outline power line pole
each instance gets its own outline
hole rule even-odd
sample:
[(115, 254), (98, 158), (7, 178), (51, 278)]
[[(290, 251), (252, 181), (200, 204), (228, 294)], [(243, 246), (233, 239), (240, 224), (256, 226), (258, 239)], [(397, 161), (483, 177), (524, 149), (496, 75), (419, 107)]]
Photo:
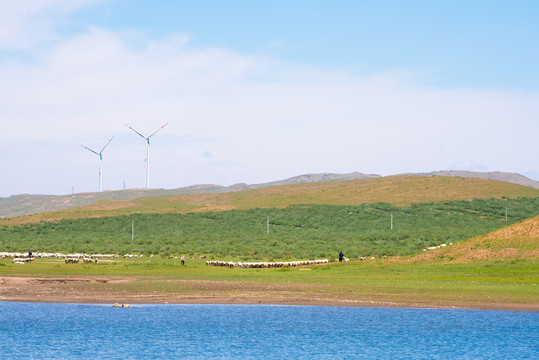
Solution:
[(132, 220), (132, 241), (134, 241), (134, 220)]
[(267, 216), (267, 234), (269, 234), (269, 216)]
[(505, 222), (507, 223), (508, 218), (507, 214), (508, 216), (507, 211), (508, 213), (507, 208), (507, 203), (508, 197), (506, 196), (502, 196), (502, 198), (505, 202)]
[(393, 230), (393, 212), (391, 209), (391, 225), (390, 229)]

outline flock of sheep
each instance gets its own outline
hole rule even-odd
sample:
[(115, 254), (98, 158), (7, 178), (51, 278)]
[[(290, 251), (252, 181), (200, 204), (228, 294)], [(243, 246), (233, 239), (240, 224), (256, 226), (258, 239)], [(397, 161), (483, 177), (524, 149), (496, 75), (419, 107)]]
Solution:
[(292, 267), (302, 266), (309, 265), (313, 265), (326, 264), (330, 261), (327, 259), (323, 259), (319, 260), (309, 260), (299, 261), (277, 262), (258, 262), (254, 263), (246, 262), (220, 261), (206, 261), (206, 266), (217, 266), (235, 268), (235, 267), (244, 268), (269, 268)]
[[(132, 254), (127, 254), (123, 255), (123, 257), (128, 259), (137, 258), (141, 258), (145, 255), (141, 254), (141, 255)], [(152, 256), (154, 255), (150, 256), (150, 258), (154, 257)]]
[(0, 252), (0, 258), (13, 258), (12, 263), (21, 264), (25, 264), (37, 258), (63, 258), (66, 263), (78, 263), (79, 261), (88, 262), (92, 262), (97, 263), (98, 259), (109, 259), (118, 258), (118, 255), (108, 254), (93, 254), (91, 255), (79, 253), (73, 254), (51, 253), (28, 253), (6, 252)]
[[(428, 250), (433, 250), (438, 249), (442, 247), (446, 247), (448, 245), (446, 244), (441, 244), (437, 246), (428, 247), (427, 249), (423, 249), (424, 252)], [(453, 243), (449, 243), (449, 245), (453, 245)]]
[[(99, 259), (114, 259), (119, 258), (119, 255), (109, 254), (92, 254), (92, 255), (80, 253), (73, 254), (51, 253), (27, 253), (5, 252), (0, 252), (0, 258), (13, 258), (12, 263), (25, 264), (38, 258), (63, 258), (66, 263), (77, 263), (81, 262), (90, 263), (97, 263)], [(298, 261), (276, 262), (244, 262), (222, 261), (206, 261), (206, 266), (215, 266), (249, 268), (269, 268), (292, 267), (311, 265), (327, 264), (330, 261), (327, 259), (323, 259), (319, 260), (308, 260)], [(126, 254), (122, 257), (128, 259), (135, 258), (141, 258), (143, 255)], [(200, 257), (202, 260), (203, 256)]]
[[(32, 253), (0, 252), (0, 259), (5, 258), (13, 258), (12, 263), (25, 264), (37, 258), (63, 258), (66, 263), (77, 263), (81, 262), (90, 263), (97, 263), (99, 259), (116, 259), (121, 256), (113, 254), (94, 254), (90, 255), (81, 253), (72, 254), (52, 253)], [(217, 266), (235, 268), (235, 267), (244, 268), (269, 268), (292, 267), (325, 264), (329, 263), (329, 259), (322, 259), (318, 260), (289, 261), (283, 262), (244, 262), (222, 261), (217, 260), (211, 261), (206, 261), (206, 266)], [(129, 259), (136, 258), (141, 258), (145, 255), (124, 254), (123, 258)], [(447, 246), (447, 244), (442, 244), (438, 246), (428, 247), (428, 250), (432, 250)], [(367, 260), (367, 257), (361, 257), (360, 260)], [(349, 258), (344, 258), (344, 261), (349, 261)], [(170, 256), (170, 259), (178, 257)], [(205, 256), (200, 256), (201, 260)], [(373, 256), (369, 259), (375, 259)], [(149, 258), (153, 258), (152, 254)], [(427, 252), (427, 249), (422, 250)], [(449, 245), (453, 245), (451, 242)]]
[[(99, 259), (116, 259), (121, 256), (114, 254), (92, 254), (92, 255), (81, 253), (70, 254), (54, 253), (31, 253), (5, 252), (0, 252), (0, 259), (5, 258), (12, 258), (14, 263), (21, 264), (25, 264), (37, 258), (59, 258), (64, 259), (65, 263), (77, 263), (81, 262), (90, 263), (97, 263)], [(206, 261), (206, 266), (212, 266), (250, 268), (269, 268), (292, 267), (311, 265), (325, 264), (329, 262), (328, 258), (320, 260), (289, 261), (285, 262), (252, 262), (214, 261)], [(145, 255), (126, 254), (122, 257), (126, 259), (141, 258)], [(363, 256), (360, 260), (367, 260)], [(176, 258), (175, 256), (170, 256), (171, 259)], [(200, 256), (201, 260), (205, 256)], [(346, 257), (344, 261), (349, 261)], [(149, 258), (153, 258), (152, 254)], [(440, 245), (445, 247), (445, 244)]]
[(5, 252), (0, 252), (0, 258), (31, 258), (29, 257), (38, 258), (55, 258), (78, 257), (86, 257), (103, 259), (110, 258), (118, 258), (118, 255), (108, 254), (94, 254), (90, 255), (81, 253), (72, 254), (52, 253), (31, 253)]

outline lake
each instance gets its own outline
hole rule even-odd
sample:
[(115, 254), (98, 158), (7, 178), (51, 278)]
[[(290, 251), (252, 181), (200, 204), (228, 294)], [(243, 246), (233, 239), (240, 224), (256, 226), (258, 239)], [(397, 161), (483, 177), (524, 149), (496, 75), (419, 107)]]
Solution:
[(462, 359), (539, 359), (539, 312), (523, 312), (471, 310), (370, 308), (291, 306), (229, 305), (133, 305), (129, 308), (114, 308), (110, 305), (75, 304), (15, 303), (0, 302), (0, 359), (164, 359), (171, 358), (194, 359)]

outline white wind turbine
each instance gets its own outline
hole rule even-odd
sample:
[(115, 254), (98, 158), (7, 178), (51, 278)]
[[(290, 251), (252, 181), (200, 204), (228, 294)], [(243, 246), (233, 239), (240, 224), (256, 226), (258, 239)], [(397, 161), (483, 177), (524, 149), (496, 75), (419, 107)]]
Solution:
[(146, 137), (134, 129), (130, 126), (126, 124), (124, 125), (128, 127), (128, 128), (132, 130), (144, 139), (146, 140), (146, 169), (146, 188), (150, 188), (149, 181), (149, 154), (150, 138), (167, 125), (169, 124), (167, 123), (166, 123), (153, 133), (147, 137)]
[(84, 148), (99, 156), (99, 192), (102, 192), (102, 154), (105, 149), (110, 143), (114, 137), (114, 135), (101, 150), (99, 153), (83, 145), (80, 145)]

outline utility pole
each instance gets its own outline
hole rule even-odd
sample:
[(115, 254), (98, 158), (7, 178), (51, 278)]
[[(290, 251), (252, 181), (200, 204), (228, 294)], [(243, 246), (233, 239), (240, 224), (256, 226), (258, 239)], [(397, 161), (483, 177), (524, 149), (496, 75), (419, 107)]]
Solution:
[(502, 196), (502, 200), (503, 198), (505, 202), (505, 222), (507, 223), (508, 218), (507, 213), (508, 212), (507, 207), (507, 202), (508, 198), (506, 196)]
[(132, 241), (134, 241), (134, 220), (132, 220)]
[(393, 212), (391, 209), (391, 227), (390, 227), (392, 231), (393, 229)]
[(269, 234), (269, 216), (267, 216), (267, 234)]

